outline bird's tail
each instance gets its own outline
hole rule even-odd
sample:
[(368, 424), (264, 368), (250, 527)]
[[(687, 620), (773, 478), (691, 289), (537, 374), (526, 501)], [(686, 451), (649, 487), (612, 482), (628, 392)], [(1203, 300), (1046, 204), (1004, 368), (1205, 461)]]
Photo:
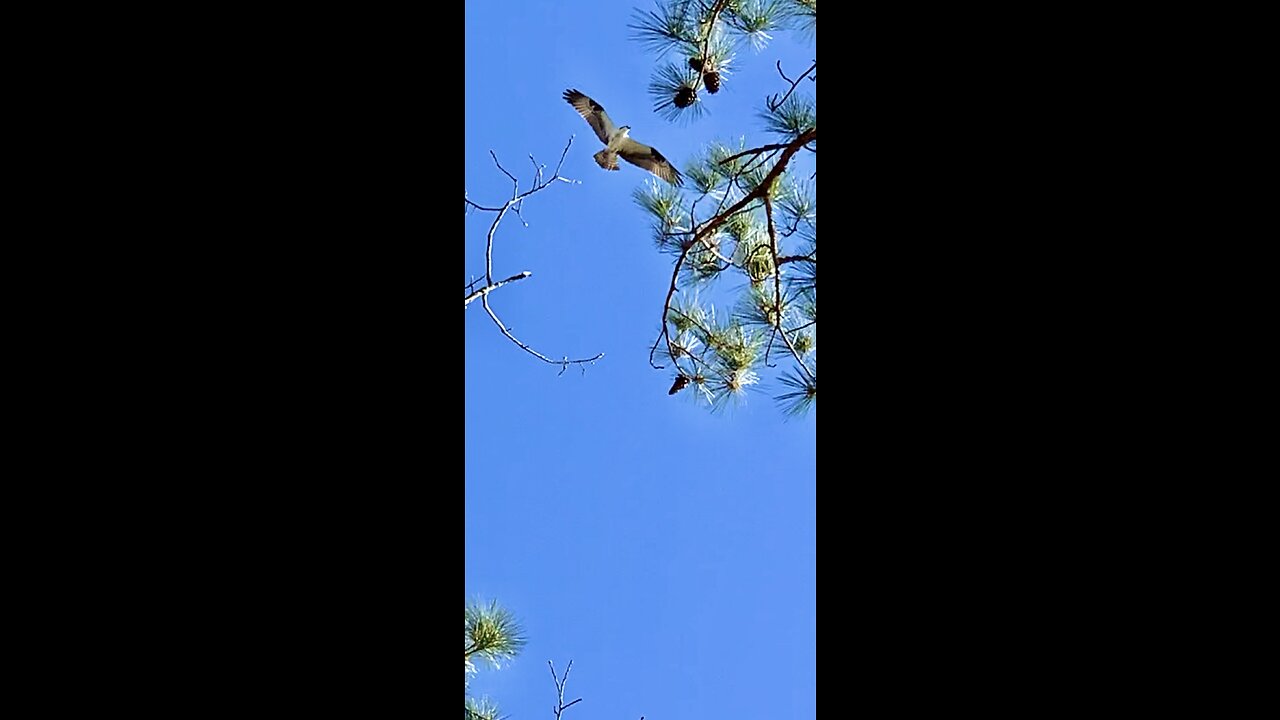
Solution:
[(617, 171), (619, 168), (616, 153), (606, 149), (598, 152), (592, 157), (602, 169)]

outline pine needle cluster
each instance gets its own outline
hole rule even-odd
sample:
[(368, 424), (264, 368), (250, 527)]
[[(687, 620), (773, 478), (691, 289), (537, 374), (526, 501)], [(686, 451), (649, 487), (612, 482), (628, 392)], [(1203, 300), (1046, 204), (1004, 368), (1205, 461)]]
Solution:
[[(478, 672), (476, 661), (482, 661), (497, 670), (501, 664), (516, 657), (524, 647), (527, 641), (523, 628), (512, 613), (494, 601), (487, 603), (477, 601), (465, 603), (464, 624), (464, 687), (469, 691), (470, 681)], [(465, 697), (465, 717), (469, 720), (499, 720), (500, 716), (496, 704), (487, 698)]]
[(657, 3), (653, 10), (636, 10), (628, 26), (633, 39), (665, 61), (653, 75), (649, 88), (656, 112), (671, 121), (685, 122), (696, 119), (706, 112), (704, 96), (717, 94), (727, 81), (738, 52), (748, 48), (757, 53), (763, 51), (778, 30), (792, 29), (804, 37), (816, 38), (816, 0), (665, 0)]
[[(780, 387), (774, 397), (787, 414), (804, 414), (816, 400), (816, 104), (809, 87), (816, 81), (816, 64), (792, 79), (778, 66), (782, 91), (767, 96), (758, 117), (769, 139), (753, 147), (744, 137), (711, 143), (683, 169), (689, 181), (683, 190), (652, 181), (634, 191), (634, 201), (650, 215), (654, 244), (676, 264), (664, 322), (650, 359), (654, 367), (673, 371), (670, 394), (682, 393), (717, 410), (741, 401), (765, 373), (775, 375)], [(688, 121), (705, 112), (705, 97), (719, 91), (742, 50), (762, 51), (778, 30), (790, 30), (816, 40), (816, 0), (660, 0), (652, 10), (636, 12), (630, 27), (634, 38), (659, 58), (649, 90), (657, 113), (672, 121)], [(718, 315), (711, 299), (727, 296), (729, 312)]]

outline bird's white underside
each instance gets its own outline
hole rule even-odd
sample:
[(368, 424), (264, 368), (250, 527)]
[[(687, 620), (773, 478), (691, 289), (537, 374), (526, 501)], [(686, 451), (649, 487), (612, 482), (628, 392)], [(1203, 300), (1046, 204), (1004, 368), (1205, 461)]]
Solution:
[(578, 91), (566, 91), (566, 98), (588, 123), (605, 145), (604, 149), (594, 154), (593, 158), (601, 168), (608, 170), (618, 170), (618, 160), (622, 159), (679, 185), (681, 180), (678, 171), (652, 148), (629, 138), (630, 126), (617, 127), (600, 106)]
[(629, 128), (625, 127), (617, 130), (610, 138), (607, 144), (608, 151), (616, 152), (622, 148), (629, 135)]

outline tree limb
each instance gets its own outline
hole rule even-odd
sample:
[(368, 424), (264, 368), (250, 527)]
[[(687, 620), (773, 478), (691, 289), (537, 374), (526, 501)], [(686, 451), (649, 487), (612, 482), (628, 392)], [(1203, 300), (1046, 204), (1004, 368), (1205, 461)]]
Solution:
[(476, 299), (504, 285), (529, 277), (532, 273), (528, 271), (523, 272), (505, 279), (496, 283), (490, 284), (468, 295), (464, 300), (464, 308)]
[(777, 235), (772, 212), (772, 202), (767, 193), (763, 199), (766, 214), (768, 233), (770, 238), (772, 255), (774, 263), (775, 312), (774, 323), (775, 328), (795, 358), (797, 363), (811, 382), (815, 380), (813, 373), (807, 367), (791, 340), (782, 329), (782, 311), (781, 274), (778, 270), (778, 252)]
[[(529, 277), (532, 273), (525, 271), (500, 281), (495, 281), (493, 275), (493, 259), (494, 237), (499, 226), (508, 211), (513, 211), (519, 216), (523, 201), (532, 195), (545, 189), (556, 182), (574, 183), (575, 181), (559, 176), (567, 153), (575, 137), (571, 136), (562, 153), (554, 173), (548, 179), (543, 177), (544, 166), (540, 166), (531, 154), (529, 157), (535, 168), (534, 178), (529, 189), (521, 194), (517, 178), (502, 166), (493, 150), (490, 154), (497, 168), (513, 182), (512, 196), (502, 205), (494, 207), (480, 205), (469, 199), (464, 192), (464, 199), (467, 205), (475, 209), (496, 214), (486, 236), (485, 263), (485, 286), (464, 296), (464, 310), (478, 297), (487, 313), (505, 336), (522, 349), (546, 363), (561, 366), (561, 374), (572, 364), (591, 363), (604, 357), (604, 352), (590, 358), (571, 360), (566, 356), (560, 360), (555, 360), (540, 353), (515, 337), (490, 306), (488, 299), (489, 293), (504, 285)], [(474, 281), (466, 287), (469, 292), (478, 281)], [(527, 224), (521, 215), (521, 223)]]
[(549, 364), (562, 366), (561, 375), (567, 369), (568, 365), (591, 363), (604, 357), (603, 351), (592, 358), (569, 360), (567, 356), (561, 360), (554, 360), (536, 351), (528, 345), (516, 338), (499, 318), (489, 305), (487, 294), (481, 296), (482, 305), (502, 333), (516, 345), (530, 354)]
[[(671, 301), (677, 289), (679, 272), (691, 249), (734, 214), (747, 206), (753, 201), (762, 197), (766, 198), (774, 182), (781, 174), (794, 155), (808, 143), (816, 139), (816, 127), (807, 130), (794, 140), (784, 146), (778, 161), (761, 182), (741, 199), (725, 210), (706, 221), (695, 233), (693, 242), (688, 244), (677, 259), (663, 307), (661, 322), (662, 329), (658, 342), (665, 340), (670, 354), (674, 357), (667, 318), (671, 305)], [(652, 360), (658, 344), (656, 341), (650, 355), (650, 365), (656, 369), (662, 369), (666, 366), (655, 365)], [(773, 248), (775, 260), (777, 256), (775, 235)]]

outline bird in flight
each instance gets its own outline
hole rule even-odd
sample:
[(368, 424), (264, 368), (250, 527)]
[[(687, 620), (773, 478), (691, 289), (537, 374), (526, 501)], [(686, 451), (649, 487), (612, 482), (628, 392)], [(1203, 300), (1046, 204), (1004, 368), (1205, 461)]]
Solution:
[(588, 123), (606, 147), (593, 156), (598, 165), (606, 170), (619, 170), (617, 157), (646, 170), (676, 186), (682, 185), (683, 179), (677, 169), (655, 148), (639, 143), (629, 137), (630, 126), (616, 127), (599, 103), (575, 89), (564, 91), (563, 97)]

